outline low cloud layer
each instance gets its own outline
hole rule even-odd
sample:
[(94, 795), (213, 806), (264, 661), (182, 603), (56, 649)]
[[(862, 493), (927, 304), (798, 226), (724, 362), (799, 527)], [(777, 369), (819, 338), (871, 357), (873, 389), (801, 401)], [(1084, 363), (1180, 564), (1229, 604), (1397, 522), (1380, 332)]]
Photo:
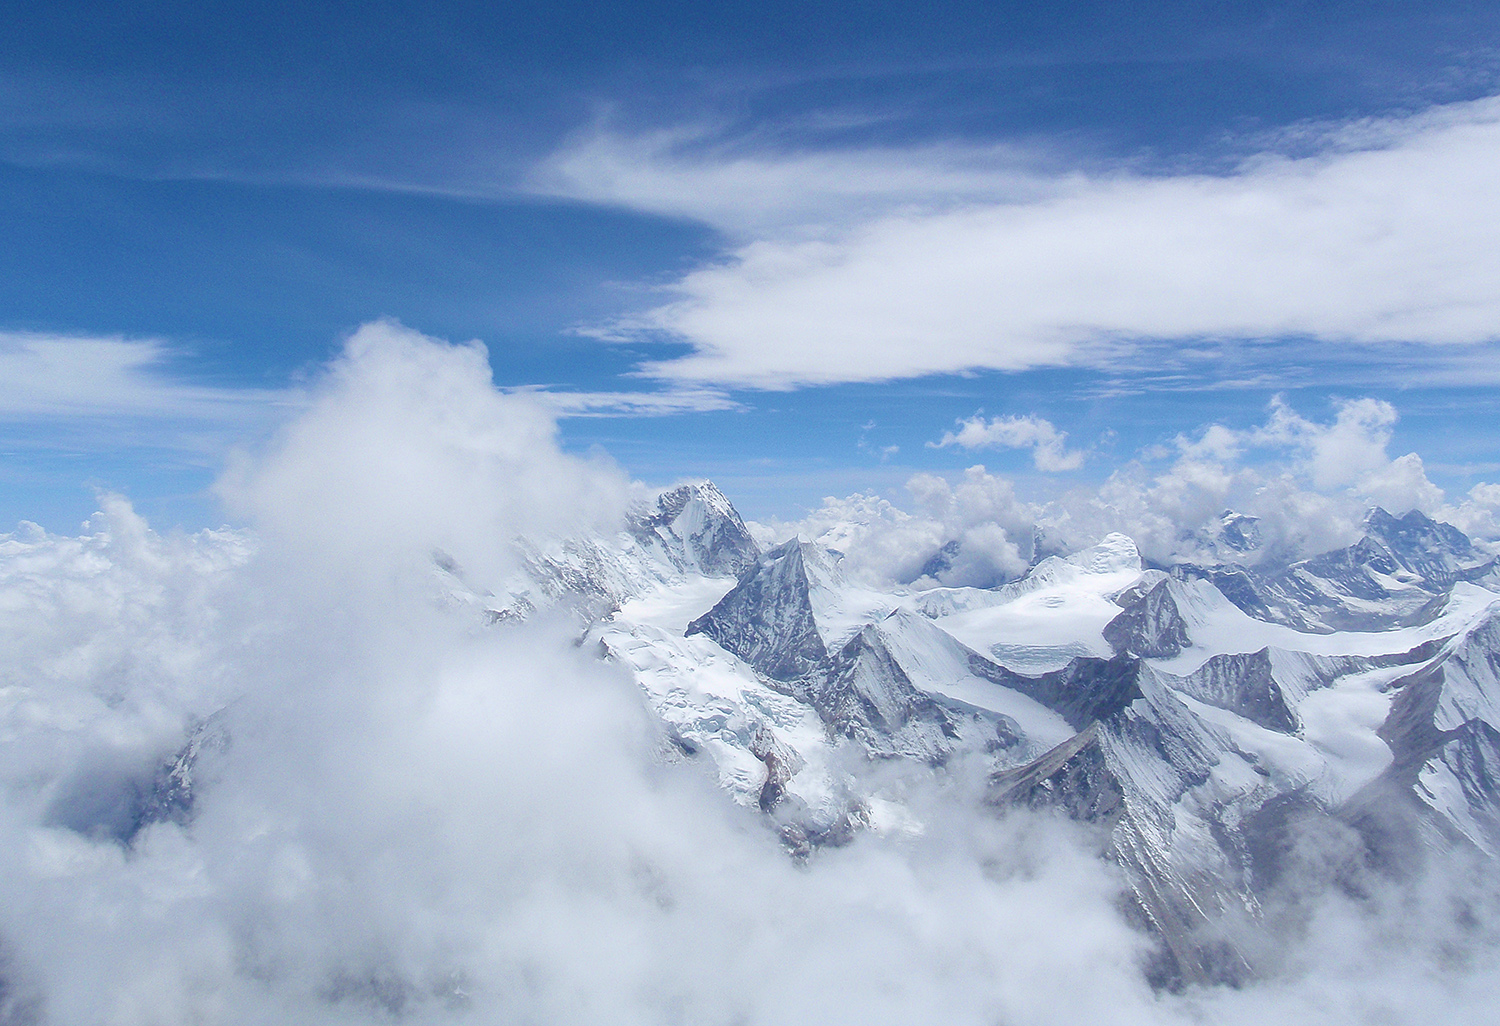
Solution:
[[(1080, 486), (1044, 503), (1019, 496), (1012, 481), (977, 464), (951, 480), (931, 473), (915, 474), (905, 485), (910, 501), (894, 503), (868, 494), (828, 499), (801, 521), (772, 521), (756, 526), (767, 543), (795, 535), (817, 539), (846, 553), (846, 569), (875, 583), (989, 587), (1019, 576), (1040, 555), (1082, 549), (1114, 530), (1131, 536), (1147, 559), (1165, 563), (1299, 559), (1353, 543), (1369, 508), (1378, 505), (1398, 515), (1414, 509), (1458, 526), (1483, 544), (1500, 544), (1500, 487), (1481, 482), (1463, 496), (1449, 496), (1429, 479), (1420, 455), (1388, 453), (1399, 411), (1386, 401), (1367, 398), (1337, 401), (1331, 421), (1308, 419), (1278, 396), (1270, 403), (1263, 423), (1241, 431), (1213, 423), (1143, 452), (1114, 470), (1101, 485)], [(1066, 435), (1044, 419), (1026, 415), (987, 419), (977, 416), (961, 422), (936, 445), (978, 450), (988, 447), (1032, 447), (1034, 462), (1041, 471), (1065, 471), (1082, 462), (1083, 452), (1066, 448)], [(1227, 509), (1257, 518), (1259, 545), (1251, 551), (1226, 551), (1217, 540), (1221, 517)]]
[(1108, 366), (1146, 340), (1311, 338), (1328, 343), (1417, 343), (1462, 348), (1495, 340), (1500, 316), (1500, 264), (1491, 241), (1500, 230), (1500, 188), (1490, 170), (1500, 158), (1500, 100), (1486, 99), (1407, 116), (1320, 129), (1297, 138), (1300, 156), (1261, 153), (1226, 174), (1113, 172), (1068, 173), (1013, 153), (948, 147), (814, 154), (720, 149), (671, 133), (628, 139), (604, 133), (584, 137), (539, 172), (539, 189), (569, 196), (702, 219), (725, 230), (733, 243), (725, 261), (691, 271), (668, 288), (670, 299), (642, 317), (601, 330), (610, 337), (663, 336), (691, 344), (691, 354), (647, 365), (647, 372), (665, 379), (765, 388), (890, 379), (977, 369), (1013, 370), (1066, 365)]
[[(1044, 817), (981, 813), (968, 767), (893, 773), (887, 784), (924, 825), (920, 834), (871, 835), (794, 863), (758, 812), (734, 806), (695, 762), (675, 760), (631, 680), (574, 644), (575, 625), (546, 619), (499, 631), (442, 596), (429, 562), (438, 546), (479, 579), (504, 572), (509, 538), (586, 531), (622, 510), (629, 486), (613, 466), (560, 453), (546, 412), (530, 398), (497, 393), (477, 347), (445, 345), (387, 324), (365, 328), (312, 388), (310, 407), (270, 445), (242, 457), (222, 486), (254, 530), (158, 535), (121, 498), (109, 496), (82, 538), (28, 530), (0, 537), (0, 634), (8, 640), (0, 700), (0, 1022), (148, 1024), (273, 1022), (788, 1023), (1007, 1022), (1242, 1023), (1314, 1017), (1332, 1023), (1477, 1018), (1496, 993), (1488, 910), (1469, 928), (1448, 914), (1466, 892), (1394, 890), (1388, 903), (1325, 898), (1315, 875), (1275, 979), (1243, 989), (1153, 994), (1139, 972), (1148, 944), (1117, 909), (1122, 884), (1078, 829)], [(913, 482), (919, 522), (1001, 533), (1027, 510), (1006, 484), (979, 471), (954, 484), (932, 477)], [(194, 816), (129, 832), (133, 804), (198, 723), (211, 729), (194, 774)]]

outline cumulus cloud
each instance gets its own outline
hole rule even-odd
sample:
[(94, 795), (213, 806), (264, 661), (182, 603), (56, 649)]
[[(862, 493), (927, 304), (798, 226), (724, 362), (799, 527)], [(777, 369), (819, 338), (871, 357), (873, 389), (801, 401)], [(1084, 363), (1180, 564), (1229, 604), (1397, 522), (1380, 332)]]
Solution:
[(365, 324), (347, 340), (343, 352), (312, 387), (312, 404), (259, 452), (238, 454), (216, 487), (230, 509), (287, 545), (313, 546), (323, 559), (340, 552), (353, 564), (369, 561), (372, 553), (401, 549), (407, 558), (421, 558), (436, 546), (496, 577), (504, 571), (511, 543), (519, 535), (555, 537), (612, 527), (628, 501), (629, 484), (621, 472), (602, 458), (587, 462), (559, 451), (554, 415), (534, 394), (504, 395), (494, 388), (487, 352), (480, 342), (452, 345), (435, 341), (390, 320)]
[[(1204, 558), (1212, 554), (1200, 547), (1221, 511), (1228, 508), (1259, 517), (1265, 551), (1240, 558), (1296, 558), (1347, 544), (1357, 537), (1364, 513), (1376, 504), (1399, 516), (1414, 508), (1436, 518), (1471, 524), (1480, 539), (1494, 536), (1472, 497), (1456, 507), (1428, 477), (1420, 456), (1412, 452), (1393, 458), (1388, 451), (1399, 413), (1390, 403), (1372, 398), (1334, 401), (1334, 419), (1324, 422), (1302, 416), (1280, 396), (1271, 401), (1265, 423), (1242, 431), (1212, 423), (1190, 436), (1178, 436), (1173, 447), (1117, 470), (1095, 496), (1074, 504), (1075, 511), (1091, 504), (1130, 513), (1133, 529), (1154, 558)], [(1163, 461), (1170, 461), (1164, 469), (1152, 469)]]
[(1317, 424), (1300, 416), (1279, 397), (1272, 400), (1270, 417), (1266, 425), (1251, 433), (1246, 440), (1253, 444), (1296, 448), (1315, 486), (1324, 489), (1351, 485), (1367, 474), (1384, 468), (1388, 462), (1386, 449), (1398, 418), (1395, 407), (1382, 400), (1367, 398), (1338, 402), (1336, 419), (1330, 424)]
[[(982, 778), (917, 772), (899, 785), (927, 827), (922, 835), (866, 838), (797, 866), (759, 813), (734, 806), (695, 765), (663, 761), (664, 740), (631, 680), (575, 645), (573, 625), (544, 619), (498, 631), (443, 603), (418, 555), (441, 543), (461, 559), (481, 559), (515, 535), (587, 529), (589, 519), (620, 511), (618, 471), (561, 454), (535, 402), (491, 387), (481, 352), (380, 323), (360, 331), (312, 390), (309, 408), (264, 450), (243, 456), (224, 487), (256, 531), (159, 536), (120, 497), (106, 496), (89, 535), (66, 539), (32, 528), (0, 538), (0, 630), (9, 641), (0, 706), (0, 1007), (13, 1021), (138, 1023), (391, 1021), (696, 1022), (991, 1020), (1044, 1023), (1062, 1002), (1094, 1017), (1155, 1002), (1136, 969), (1145, 944), (1116, 911), (1119, 882), (1064, 824), (970, 815)], [(223, 741), (200, 749), (193, 818), (134, 828), (142, 796), (194, 727), (207, 721)], [(1066, 980), (1099, 976), (1081, 999)]]
[[(1500, 153), (1500, 99), (1493, 98), (1326, 131), (1308, 156), (1257, 155), (1226, 174), (1055, 171), (1015, 154), (949, 148), (800, 155), (685, 145), (671, 134), (626, 141), (608, 134), (585, 137), (546, 165), (545, 187), (566, 195), (697, 217), (726, 228), (734, 242), (727, 259), (689, 272), (669, 288), (669, 300), (644, 316), (608, 328), (614, 335), (662, 334), (693, 346), (688, 356), (648, 364), (645, 371), (666, 379), (772, 388), (847, 381), (872, 381), (981, 368), (1008, 370), (1064, 365), (1103, 365), (1143, 340), (1310, 338), (1329, 343), (1415, 343), (1466, 346), (1495, 339), (1500, 316), (1500, 264), (1491, 241), (1500, 228), (1500, 189), (1490, 171)], [(749, 216), (757, 205), (783, 215)]]
[(861, 493), (845, 498), (825, 497), (821, 506), (798, 521), (771, 520), (753, 525), (762, 544), (774, 544), (794, 536), (806, 537), (843, 554), (842, 569), (851, 578), (877, 585), (923, 583), (950, 586), (991, 587), (1024, 574), (1033, 553), (1033, 532), (1040, 508), (1019, 499), (1011, 482), (979, 466), (970, 467), (955, 484), (936, 474), (923, 473), (912, 476), (905, 486), (915, 510), (906, 510), (879, 496)]
[(969, 450), (988, 448), (1030, 448), (1036, 468), (1045, 472), (1059, 472), (1075, 470), (1083, 465), (1084, 452), (1066, 449), (1067, 432), (1059, 432), (1050, 421), (1033, 415), (998, 417), (986, 421), (982, 416), (977, 415), (966, 420), (959, 420), (959, 430), (946, 432), (940, 441), (928, 444), (938, 448), (956, 445)]
[[(1350, 544), (1359, 537), (1365, 513), (1376, 504), (1399, 516), (1413, 509), (1460, 526), (1483, 544), (1500, 538), (1500, 490), (1483, 483), (1455, 503), (1428, 476), (1418, 453), (1391, 457), (1388, 450), (1399, 415), (1391, 403), (1369, 398), (1335, 401), (1331, 421), (1305, 417), (1279, 396), (1270, 403), (1264, 423), (1241, 430), (1214, 423), (1149, 450), (1113, 470), (1102, 484), (1077, 487), (1045, 503), (1020, 500), (1011, 482), (977, 464), (953, 481), (931, 473), (916, 474), (907, 482), (911, 510), (868, 494), (828, 500), (799, 522), (764, 524), (768, 540), (799, 534), (846, 552), (846, 564), (858, 575), (880, 583), (990, 586), (1020, 576), (1040, 556), (1085, 548), (1112, 531), (1132, 536), (1145, 558), (1162, 562), (1256, 562), (1302, 558)], [(1039, 418), (972, 418), (946, 434), (940, 445), (1033, 444), (1037, 463), (1082, 455), (1065, 449), (1065, 434)], [(1249, 551), (1223, 549), (1218, 537), (1226, 509), (1256, 517), (1260, 544)]]

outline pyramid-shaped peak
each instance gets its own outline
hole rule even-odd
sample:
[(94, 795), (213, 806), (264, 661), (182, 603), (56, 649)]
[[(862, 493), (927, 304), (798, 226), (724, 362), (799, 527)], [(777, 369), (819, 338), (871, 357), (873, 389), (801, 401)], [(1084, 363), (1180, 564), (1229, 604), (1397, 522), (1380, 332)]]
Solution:
[(661, 492), (657, 500), (659, 515), (668, 519), (675, 519), (688, 504), (696, 500), (717, 515), (731, 519), (743, 526), (739, 514), (727, 496), (709, 479), (681, 484)]
[(828, 654), (814, 614), (808, 568), (811, 545), (794, 538), (761, 555), (741, 576), (738, 584), (709, 611), (689, 624), (686, 634), (704, 634), (767, 676), (787, 681), (807, 675), (823, 664)]
[(655, 509), (648, 509), (639, 514), (633, 529), (638, 536), (654, 545), (659, 544), (676, 569), (716, 576), (738, 576), (753, 566), (759, 554), (759, 548), (729, 499), (710, 480), (682, 484), (662, 492), (657, 498)]

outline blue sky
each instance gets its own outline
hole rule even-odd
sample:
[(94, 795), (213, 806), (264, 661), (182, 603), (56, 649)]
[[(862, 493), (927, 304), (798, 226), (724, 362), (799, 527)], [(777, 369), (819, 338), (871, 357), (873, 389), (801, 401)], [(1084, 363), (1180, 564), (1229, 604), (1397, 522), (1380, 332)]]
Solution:
[[(1500, 475), (1497, 419), (1500, 217), (1500, 9), (1487, 3), (1025, 4), (196, 4), (58, 5), (10, 16), (0, 71), (0, 526), (25, 518), (68, 531), (95, 506), (92, 488), (124, 490), (156, 524), (211, 525), (221, 517), (207, 491), (230, 446), (262, 438), (295, 403), (295, 390), (360, 324), (386, 316), (434, 337), (486, 342), (498, 385), (560, 392), (566, 446), (604, 449), (646, 482), (712, 475), (751, 516), (791, 516), (828, 494), (900, 490), (915, 470), (953, 474), (979, 461), (1043, 495), (1086, 484), (1218, 421), (1241, 433), (1265, 424), (1275, 395), (1312, 422), (1333, 423), (1342, 401), (1373, 396), (1396, 407), (1389, 453), (1420, 452), (1429, 478), (1455, 496)], [(931, 445), (975, 416), (1019, 420), (973, 447)], [(1045, 468), (1040, 423), (1066, 438)]]

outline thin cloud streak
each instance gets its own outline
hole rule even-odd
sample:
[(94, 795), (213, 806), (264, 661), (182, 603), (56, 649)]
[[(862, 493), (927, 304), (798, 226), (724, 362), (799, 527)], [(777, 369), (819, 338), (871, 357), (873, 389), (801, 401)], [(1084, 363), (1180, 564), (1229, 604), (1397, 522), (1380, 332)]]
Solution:
[(175, 380), (165, 371), (173, 349), (158, 339), (130, 339), (119, 336), (82, 336), (0, 331), (0, 419), (98, 417), (178, 418), (216, 420), (242, 417), (268, 405), (295, 405), (295, 393), (285, 390), (207, 387)]
[(554, 390), (541, 386), (522, 386), (506, 390), (511, 393), (532, 396), (559, 418), (654, 417), (694, 413), (742, 410), (744, 405), (717, 389), (678, 388), (661, 391), (608, 391), (590, 392)]

